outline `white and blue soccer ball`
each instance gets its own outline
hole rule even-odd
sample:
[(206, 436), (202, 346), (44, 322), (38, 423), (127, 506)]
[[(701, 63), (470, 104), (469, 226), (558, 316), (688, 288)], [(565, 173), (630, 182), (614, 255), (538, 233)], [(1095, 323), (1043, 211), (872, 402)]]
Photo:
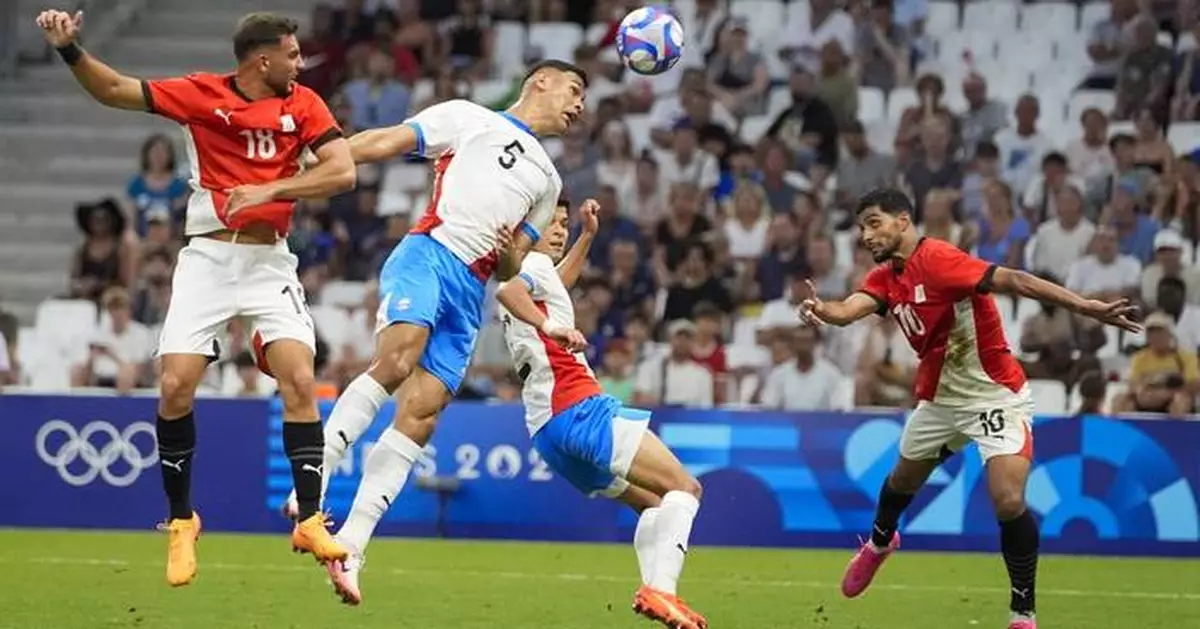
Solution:
[(625, 65), (638, 74), (649, 75), (656, 75), (667, 71), (677, 63), (681, 56), (684, 44), (684, 36), (682, 28), (678, 20), (664, 8), (654, 7), (644, 7), (630, 12), (622, 21), (617, 32), (616, 43), (617, 50)]

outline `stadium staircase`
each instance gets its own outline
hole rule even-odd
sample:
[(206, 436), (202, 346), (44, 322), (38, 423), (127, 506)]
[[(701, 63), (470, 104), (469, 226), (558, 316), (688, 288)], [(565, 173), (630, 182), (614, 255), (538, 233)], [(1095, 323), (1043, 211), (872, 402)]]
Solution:
[[(24, 63), (14, 78), (0, 82), (0, 306), (30, 325), (38, 304), (46, 298), (63, 294), (67, 289), (71, 258), (80, 238), (74, 216), (75, 203), (111, 196), (122, 198), (127, 181), (137, 170), (139, 149), (147, 134), (166, 131), (175, 139), (182, 159), (181, 135), (174, 124), (149, 115), (107, 109), (92, 102), (77, 85), (61, 62), (49, 63)], [(130, 75), (149, 78), (176, 75), (196, 70), (228, 70), (233, 64), (230, 35), (238, 18), (247, 11), (245, 0), (128, 0), (114, 3), (98, 19), (85, 19), (86, 44), (112, 66)], [(33, 21), (40, 7), (70, 4), (50, 1), (19, 0), (22, 47), (39, 46)], [(304, 22), (316, 0), (256, 0), (253, 9), (286, 14)]]

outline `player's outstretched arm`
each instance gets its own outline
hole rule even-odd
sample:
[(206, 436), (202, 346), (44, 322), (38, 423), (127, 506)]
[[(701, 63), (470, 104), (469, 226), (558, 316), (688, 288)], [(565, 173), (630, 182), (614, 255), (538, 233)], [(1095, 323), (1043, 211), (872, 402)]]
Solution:
[(82, 25), (83, 14), (81, 10), (73, 15), (63, 11), (45, 10), (35, 20), (46, 39), (59, 53), (70, 68), (77, 81), (94, 100), (106, 106), (129, 110), (148, 111), (148, 106), (141, 81), (121, 74), (83, 50), (76, 41)]
[(360, 132), (350, 137), (349, 144), (351, 153), (354, 163), (365, 163), (385, 161), (393, 159), (399, 156), (415, 153), (419, 150), (419, 135), (413, 127), (407, 124), (401, 124), (396, 126), (373, 129)]
[(598, 217), (599, 203), (592, 199), (587, 199), (581, 206), (579, 210), (582, 220), (582, 229), (578, 238), (571, 248), (557, 266), (557, 271), (561, 280), (568, 289), (573, 288), (586, 265), (586, 261), (599, 226)]
[(554, 324), (536, 305), (530, 293), (534, 283), (533, 278), (522, 273), (517, 278), (502, 284), (497, 292), (497, 299), (513, 316), (539, 330), (547, 336), (557, 341), (570, 352), (579, 351), (587, 347), (587, 342), (582, 333), (577, 330)]
[(231, 218), (244, 209), (277, 200), (314, 199), (327, 198), (353, 189), (356, 184), (356, 169), (346, 140), (341, 138), (328, 141), (316, 150), (317, 163), (296, 176), (263, 184), (251, 184), (239, 186), (228, 191), (225, 209), (227, 219)]
[(818, 326), (824, 324), (829, 324), (839, 326), (846, 326), (880, 310), (880, 304), (874, 298), (862, 292), (856, 292), (851, 294), (843, 300), (829, 301), (824, 301), (819, 298), (813, 284), (810, 279), (807, 283), (809, 294), (808, 298), (804, 299), (799, 307), (798, 314), (802, 321), (809, 325)]
[(1063, 287), (1022, 271), (996, 266), (991, 273), (990, 282), (986, 287), (997, 293), (1022, 296), (1064, 308), (1068, 310), (1126, 330), (1137, 333), (1142, 331), (1142, 326), (1133, 319), (1137, 312), (1137, 307), (1131, 304), (1130, 299), (1123, 299), (1107, 302), (1085, 298)]

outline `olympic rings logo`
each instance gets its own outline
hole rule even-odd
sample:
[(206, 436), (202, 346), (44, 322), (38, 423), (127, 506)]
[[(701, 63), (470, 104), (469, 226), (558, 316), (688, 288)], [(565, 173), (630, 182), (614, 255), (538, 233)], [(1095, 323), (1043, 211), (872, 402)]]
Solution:
[[(113, 424), (103, 421), (91, 421), (78, 431), (68, 422), (56, 419), (48, 422), (39, 429), (35, 438), (37, 455), (47, 464), (57, 469), (60, 476), (69, 485), (80, 487), (91, 484), (98, 476), (113, 487), (126, 487), (134, 483), (144, 470), (154, 466), (158, 461), (158, 456), (155, 429), (150, 423), (142, 421), (132, 423), (120, 431)], [(144, 454), (133, 439), (141, 433), (149, 436), (149, 451)], [(73, 471), (71, 467), (79, 459), (86, 465), (86, 470), (79, 472)], [(51, 437), (60, 432), (65, 438), (52, 453), (49, 448), (60, 440)], [(114, 472), (112, 466), (122, 459), (125, 465), (118, 465), (116, 469), (129, 468), (124, 471)], [(102, 443), (94, 443), (92, 437), (103, 436)]]

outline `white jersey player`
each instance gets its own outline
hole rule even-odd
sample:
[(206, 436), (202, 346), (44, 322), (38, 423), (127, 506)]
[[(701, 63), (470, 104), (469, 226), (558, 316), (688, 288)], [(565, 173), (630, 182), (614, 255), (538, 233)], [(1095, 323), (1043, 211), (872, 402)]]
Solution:
[[(337, 592), (348, 605), (362, 602), (357, 578), (363, 554), (377, 524), (401, 490), (412, 467), (433, 434), (438, 416), (457, 391), (467, 368), (480, 325), (485, 285), (494, 273), (502, 282), (518, 274), (522, 258), (550, 223), (563, 184), (538, 137), (563, 133), (583, 112), (586, 75), (581, 69), (560, 61), (544, 61), (533, 67), (526, 76), (519, 101), (505, 112), (495, 112), (459, 99), (431, 106), (400, 125), (356, 134), (349, 142), (357, 163), (382, 161), (406, 154), (435, 160), (436, 177), (429, 205), (421, 219), (390, 255), (380, 274), (375, 358), (370, 367), (347, 387), (337, 402), (325, 429), (324, 469), (333, 469), (375, 418), (384, 402), (397, 390), (399, 399), (392, 429), (385, 431), (365, 461), (363, 478), (349, 515), (336, 536), (352, 553), (346, 561), (328, 567)], [(575, 329), (550, 325), (539, 315), (543, 333), (577, 349), (587, 344)]]
[(580, 208), (585, 230), (564, 259), (562, 254), (567, 236), (567, 215), (565, 203), (560, 206), (555, 221), (525, 259), (518, 277), (505, 283), (498, 292), (507, 343), (522, 383), (527, 425), (536, 449), (549, 467), (587, 495), (601, 495), (623, 501), (641, 514), (633, 538), (643, 582), (634, 596), (633, 610), (672, 628), (703, 629), (708, 623), (676, 595), (677, 583), (687, 551), (692, 522), (698, 510), (701, 486), (648, 428), (649, 411), (624, 407), (614, 398), (604, 394), (583, 353), (565, 346), (542, 331), (546, 327), (574, 329), (574, 306), (568, 292), (579, 276), (598, 225), (596, 202), (588, 200)]

